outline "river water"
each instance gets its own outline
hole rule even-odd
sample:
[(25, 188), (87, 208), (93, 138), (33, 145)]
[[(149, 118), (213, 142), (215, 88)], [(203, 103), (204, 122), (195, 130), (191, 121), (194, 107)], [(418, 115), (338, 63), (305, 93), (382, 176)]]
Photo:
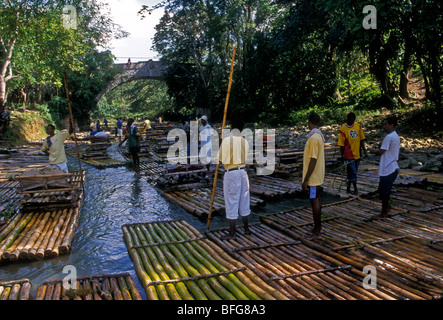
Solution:
[[(143, 299), (147, 297), (138, 279), (131, 259), (126, 248), (121, 228), (124, 224), (184, 219), (202, 233), (206, 230), (207, 220), (203, 220), (188, 213), (179, 206), (163, 197), (149, 184), (144, 176), (136, 174), (125, 167), (101, 169), (82, 163), (82, 168), (86, 173), (85, 191), (77, 227), (69, 254), (52, 259), (32, 262), (24, 262), (0, 266), (0, 282), (28, 278), (32, 284), (31, 299), (33, 298), (38, 286), (49, 280), (60, 280), (68, 275), (62, 271), (65, 266), (74, 266), (78, 277), (94, 276), (129, 272), (133, 278)], [(308, 205), (307, 199), (290, 199), (273, 204), (269, 203), (257, 213), (263, 214), (285, 210), (296, 207)], [(211, 220), (211, 229), (228, 226), (226, 219), (221, 216), (213, 216)], [(78, 161), (68, 156), (68, 166), (71, 172), (79, 169)], [(113, 157), (120, 157), (114, 146), (109, 149)], [(251, 223), (259, 221), (257, 216), (251, 214)]]

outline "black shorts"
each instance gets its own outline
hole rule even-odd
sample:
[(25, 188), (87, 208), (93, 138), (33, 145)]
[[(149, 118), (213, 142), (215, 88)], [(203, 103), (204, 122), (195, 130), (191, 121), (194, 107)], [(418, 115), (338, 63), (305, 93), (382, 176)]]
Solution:
[(392, 173), (386, 176), (380, 176), (378, 191), (379, 191), (379, 199), (382, 200), (389, 200), (393, 185), (394, 182), (397, 177), (398, 173), (398, 169)]
[(139, 153), (137, 152), (140, 152), (140, 146), (136, 146), (134, 147), (129, 147), (129, 151), (131, 155), (135, 156)]

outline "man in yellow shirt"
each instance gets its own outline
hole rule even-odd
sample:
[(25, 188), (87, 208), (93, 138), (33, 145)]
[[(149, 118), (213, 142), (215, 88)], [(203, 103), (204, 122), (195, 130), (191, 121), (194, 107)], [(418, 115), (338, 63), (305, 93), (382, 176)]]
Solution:
[(318, 114), (313, 113), (309, 116), (308, 125), (310, 131), (307, 137), (309, 138), (305, 146), (303, 160), (302, 190), (308, 192), (310, 201), (312, 207), (314, 226), (312, 234), (308, 239), (309, 240), (321, 239), (321, 199), (322, 185), (324, 181), (325, 169), (324, 144), (325, 140), (321, 131), (319, 130), (320, 118)]
[(342, 159), (347, 162), (347, 192), (351, 193), (350, 187), (352, 182), (354, 189), (354, 194), (358, 194), (357, 183), (357, 173), (361, 156), (361, 149), (366, 156), (365, 144), (364, 146), (365, 137), (360, 123), (355, 122), (356, 118), (355, 114), (351, 112), (347, 116), (347, 121), (340, 129), (339, 133), (338, 144), (340, 146), (341, 156)]
[(236, 231), (236, 220), (240, 215), (242, 218), (246, 235), (251, 234), (248, 225), (248, 217), (250, 213), (250, 203), (249, 180), (246, 170), (246, 161), (249, 149), (249, 145), (247, 141), (240, 133), (243, 129), (243, 122), (238, 119), (232, 120), (231, 136), (224, 138), (219, 149), (219, 159), (223, 164), (225, 171), (223, 181), (223, 188), (225, 204), (226, 216), (230, 224), (230, 230), (228, 235), (221, 237), (222, 240), (234, 239)]
[(68, 174), (67, 160), (64, 145), (64, 141), (70, 137), (73, 132), (73, 128), (72, 123), (70, 127), (69, 132), (63, 131), (55, 133), (55, 127), (51, 124), (46, 127), (46, 132), (49, 136), (45, 140), (41, 149), (45, 154), (49, 155), (49, 163), (51, 167), (59, 168)]

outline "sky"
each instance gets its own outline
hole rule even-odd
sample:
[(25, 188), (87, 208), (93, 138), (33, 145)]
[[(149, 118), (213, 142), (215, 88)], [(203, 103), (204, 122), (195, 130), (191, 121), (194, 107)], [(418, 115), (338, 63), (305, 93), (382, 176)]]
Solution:
[(162, 1), (160, 0), (98, 0), (108, 4), (114, 22), (120, 25), (125, 31), (131, 33), (128, 37), (123, 39), (113, 40), (110, 45), (110, 50), (117, 58), (115, 63), (127, 63), (129, 56), (132, 62), (145, 61), (150, 59), (157, 60), (159, 57), (157, 53), (151, 49), (152, 45), (152, 40), (155, 33), (155, 25), (157, 25), (163, 13), (163, 9), (156, 9), (153, 13), (142, 20), (137, 13), (141, 9), (142, 5), (152, 6)]

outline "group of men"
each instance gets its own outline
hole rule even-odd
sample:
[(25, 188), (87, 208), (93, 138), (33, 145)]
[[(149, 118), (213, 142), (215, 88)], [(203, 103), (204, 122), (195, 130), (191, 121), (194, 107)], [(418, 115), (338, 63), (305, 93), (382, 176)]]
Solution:
[[(245, 234), (250, 234), (248, 223), (248, 217), (251, 213), (250, 206), (249, 180), (246, 170), (246, 162), (249, 146), (248, 142), (241, 134), (244, 124), (240, 118), (233, 118), (231, 122), (231, 135), (223, 139), (219, 149), (218, 160), (223, 164), (225, 171), (223, 181), (223, 186), (226, 214), (229, 224), (229, 233), (222, 239), (233, 239), (236, 235), (236, 220), (241, 216), (245, 230)], [(304, 149), (302, 179), (302, 191), (306, 192), (310, 200), (313, 216), (313, 230), (308, 239), (313, 240), (321, 239), (322, 228), (321, 224), (322, 206), (321, 201), (325, 172), (325, 137), (319, 128), (321, 119), (317, 113), (311, 113), (308, 119), (308, 125), (309, 131)], [(390, 210), (389, 203), (392, 187), (400, 169), (397, 163), (400, 149), (400, 140), (396, 131), (397, 123), (395, 117), (387, 117), (382, 125), (387, 134), (383, 141), (378, 148), (372, 148), (368, 151), (381, 156), (378, 174), (379, 178), (379, 197), (382, 202), (382, 211), (373, 219), (385, 219), (388, 215)], [(340, 128), (338, 141), (342, 159), (347, 171), (347, 191), (351, 193), (351, 184), (354, 188), (353, 194), (358, 194), (357, 181), (357, 173), (362, 153), (365, 157), (367, 153), (364, 143), (365, 139), (362, 127), (359, 123), (355, 122), (356, 118), (355, 113), (349, 113), (345, 124)], [(49, 164), (68, 172), (67, 163), (63, 142), (73, 134), (72, 124), (68, 132), (55, 133), (55, 128), (52, 124), (45, 129), (48, 135), (43, 144), (42, 151), (49, 155)], [(127, 141), (129, 150), (133, 157), (135, 167), (139, 168), (138, 148), (140, 135), (133, 119), (128, 119), (124, 141), (120, 141), (120, 146)], [(200, 130), (201, 146), (211, 142), (211, 127), (206, 116), (200, 117), (201, 125)], [(117, 120), (117, 128), (121, 138), (122, 123), (121, 119)], [(207, 156), (211, 158), (210, 147)]]
[[(229, 235), (224, 235), (223, 239), (235, 239), (235, 222), (241, 215), (245, 229), (245, 234), (251, 234), (248, 225), (248, 217), (250, 213), (249, 200), (249, 181), (245, 169), (245, 163), (247, 155), (248, 143), (238, 132), (231, 137), (223, 139), (220, 149), (219, 160), (223, 163), (226, 172), (223, 181), (226, 215), (230, 225)], [(322, 228), (321, 221), (322, 209), (321, 196), (325, 173), (325, 138), (320, 129), (320, 118), (318, 114), (313, 113), (309, 115), (308, 124), (309, 131), (304, 149), (302, 179), (302, 191), (306, 192), (309, 198), (312, 209), (313, 219), (313, 225), (312, 234), (306, 239), (311, 240), (323, 239), (321, 234)], [(395, 117), (389, 117), (384, 120), (383, 127), (387, 134), (378, 148), (372, 148), (368, 151), (380, 156), (378, 196), (382, 202), (382, 211), (373, 219), (384, 219), (388, 216), (390, 209), (389, 203), (392, 187), (399, 170), (398, 162), (400, 147), (400, 140), (396, 131), (397, 123)], [(367, 153), (364, 143), (365, 139), (362, 127), (359, 123), (355, 122), (356, 116), (352, 112), (347, 115), (347, 122), (340, 128), (338, 143), (341, 153), (341, 159), (346, 166), (347, 176), (347, 192), (351, 193), (358, 194), (357, 181), (357, 173), (362, 153), (365, 157)], [(237, 128), (241, 131), (243, 127), (237, 118), (233, 120), (233, 128)], [(351, 192), (351, 184), (355, 190)]]

